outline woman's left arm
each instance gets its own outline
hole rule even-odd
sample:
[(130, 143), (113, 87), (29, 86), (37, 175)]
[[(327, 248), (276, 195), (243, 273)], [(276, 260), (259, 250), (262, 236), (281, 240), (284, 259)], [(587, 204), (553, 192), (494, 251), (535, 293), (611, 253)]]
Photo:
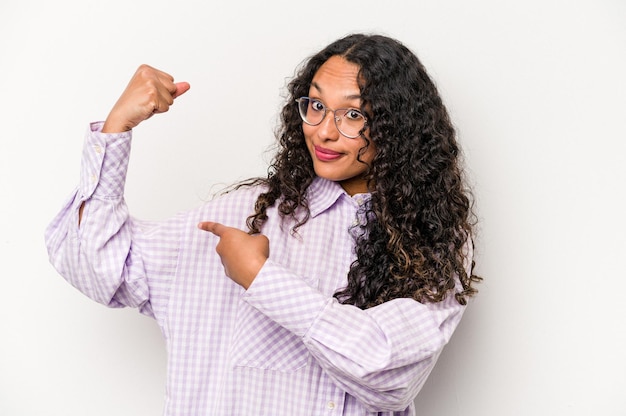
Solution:
[(414, 399), (434, 366), (439, 355), (460, 321), (464, 309), (451, 294), (443, 302), (423, 304), (409, 298), (395, 299), (365, 310), (349, 305), (340, 304), (336, 299), (325, 296), (306, 282), (280, 265), (268, 260), (244, 295), (244, 300), (277, 323), (301, 337), (307, 348), (337, 385), (356, 398), (372, 411), (400, 411), (406, 409)]

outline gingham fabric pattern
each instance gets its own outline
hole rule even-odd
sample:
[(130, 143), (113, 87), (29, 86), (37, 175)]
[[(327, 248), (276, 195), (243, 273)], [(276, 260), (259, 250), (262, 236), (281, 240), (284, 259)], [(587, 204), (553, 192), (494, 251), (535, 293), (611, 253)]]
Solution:
[[(227, 193), (198, 208), (159, 222), (140, 221), (130, 216), (123, 197), (132, 133), (100, 134), (101, 123), (92, 123), (85, 140), (79, 185), (45, 232), (50, 261), (62, 276), (91, 299), (112, 307), (134, 307), (155, 318), (162, 330), (168, 350), (168, 372), (164, 410), (166, 416), (235, 415), (305, 416), (310, 415), (414, 415), (413, 401), (465, 311), (451, 296), (438, 304), (422, 304), (410, 299), (396, 299), (366, 310), (338, 303), (331, 295), (346, 284), (346, 275), (354, 256), (354, 228), (362, 218), (359, 208), (368, 203), (369, 194), (348, 196), (338, 184), (317, 177), (307, 192), (312, 218), (293, 235), (289, 222), (282, 224), (273, 208), (262, 231), (270, 239), (270, 257), (247, 292), (228, 278), (214, 249), (218, 238), (197, 228), (197, 223), (207, 219), (243, 229), (260, 189), (251, 187)], [(78, 209), (85, 202), (82, 224), (78, 225)]]

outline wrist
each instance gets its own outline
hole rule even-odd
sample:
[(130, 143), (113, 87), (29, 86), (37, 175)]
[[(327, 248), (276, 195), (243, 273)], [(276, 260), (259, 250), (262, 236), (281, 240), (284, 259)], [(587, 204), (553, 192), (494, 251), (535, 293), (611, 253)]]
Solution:
[(122, 133), (131, 130), (131, 128), (129, 128), (123, 124), (112, 122), (111, 122), (107, 119), (104, 123), (102, 128), (101, 131), (103, 133)]

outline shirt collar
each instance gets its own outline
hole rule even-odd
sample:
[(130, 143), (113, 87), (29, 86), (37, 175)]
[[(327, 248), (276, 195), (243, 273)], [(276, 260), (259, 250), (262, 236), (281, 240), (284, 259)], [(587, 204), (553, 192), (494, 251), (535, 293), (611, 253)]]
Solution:
[[(313, 218), (322, 213), (334, 205), (340, 197), (344, 196), (350, 200), (353, 199), (344, 190), (339, 183), (318, 177), (316, 177), (307, 190), (307, 196), (311, 217)], [(354, 196), (366, 201), (369, 200), (370, 194), (359, 194)]]

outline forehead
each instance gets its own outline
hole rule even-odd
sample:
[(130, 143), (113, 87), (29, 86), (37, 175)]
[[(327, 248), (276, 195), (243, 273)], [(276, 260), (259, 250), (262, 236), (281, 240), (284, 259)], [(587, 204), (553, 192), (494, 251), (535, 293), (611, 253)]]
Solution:
[(357, 82), (357, 78), (359, 71), (359, 67), (355, 64), (350, 62), (339, 56), (333, 56), (326, 61), (317, 71), (314, 76), (310, 88), (319, 90), (320, 93), (336, 92), (342, 94), (346, 94), (351, 96), (359, 94), (359, 86)]

